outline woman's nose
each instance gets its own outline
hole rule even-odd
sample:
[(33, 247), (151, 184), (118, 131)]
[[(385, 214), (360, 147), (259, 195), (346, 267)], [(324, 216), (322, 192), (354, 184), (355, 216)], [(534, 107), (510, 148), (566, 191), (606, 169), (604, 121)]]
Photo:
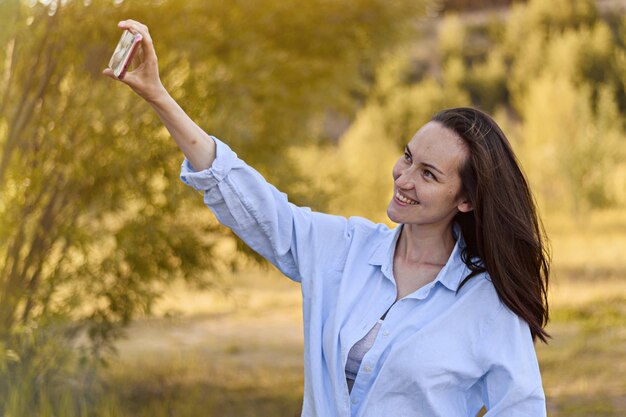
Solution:
[(410, 189), (414, 187), (414, 186), (410, 173), (410, 169), (406, 169), (406, 170), (401, 171), (399, 176), (396, 178), (395, 182), (397, 187), (404, 189)]

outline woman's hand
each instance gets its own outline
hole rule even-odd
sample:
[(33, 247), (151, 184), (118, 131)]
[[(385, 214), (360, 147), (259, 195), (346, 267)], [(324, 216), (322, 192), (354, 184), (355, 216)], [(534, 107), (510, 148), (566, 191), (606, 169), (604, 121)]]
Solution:
[[(118, 23), (118, 27), (129, 31), (134, 34), (138, 34), (142, 35), (141, 46), (133, 58), (132, 63), (133, 70), (128, 72), (119, 80), (129, 86), (140, 96), (150, 103), (153, 103), (163, 95), (167, 93), (160, 80), (159, 74), (157, 57), (153, 46), (153, 42), (147, 26), (136, 21), (132, 20), (125, 20)], [(103, 71), (103, 74), (114, 79), (118, 80), (111, 69), (108, 68)]]

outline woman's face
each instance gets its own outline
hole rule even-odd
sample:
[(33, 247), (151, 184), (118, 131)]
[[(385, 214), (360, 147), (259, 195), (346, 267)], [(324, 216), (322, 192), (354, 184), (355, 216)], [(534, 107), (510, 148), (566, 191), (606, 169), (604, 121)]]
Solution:
[(469, 153), (466, 146), (456, 133), (439, 123), (431, 121), (422, 127), (406, 146), (404, 155), (397, 161), (393, 168), (394, 194), (387, 211), (389, 217), (394, 223), (428, 225), (438, 225), (447, 226), (459, 211), (467, 212), (473, 208), (461, 192), (462, 186), (459, 170)]

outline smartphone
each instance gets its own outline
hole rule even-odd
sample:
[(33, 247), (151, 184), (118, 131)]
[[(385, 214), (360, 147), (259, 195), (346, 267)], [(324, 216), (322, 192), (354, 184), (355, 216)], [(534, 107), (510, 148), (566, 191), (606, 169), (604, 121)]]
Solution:
[(119, 79), (123, 78), (131, 62), (132, 58), (138, 47), (142, 39), (141, 34), (134, 34), (127, 30), (125, 30), (122, 35), (110, 60), (109, 64), (109, 68), (113, 71), (115, 76)]

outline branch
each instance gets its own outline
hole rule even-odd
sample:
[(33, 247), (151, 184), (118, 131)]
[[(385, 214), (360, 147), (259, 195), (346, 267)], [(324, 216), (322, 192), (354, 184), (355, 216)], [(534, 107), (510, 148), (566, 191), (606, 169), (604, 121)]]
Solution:
[(44, 73), (40, 79), (34, 95), (29, 101), (30, 91), (37, 71), (29, 71), (29, 75), (24, 85), (22, 98), (15, 111), (13, 119), (9, 126), (7, 138), (2, 154), (2, 158), (0, 161), (0, 187), (2, 186), (5, 174), (10, 160), (19, 138), (24, 128), (31, 118), (35, 107), (38, 101), (43, 98), (44, 93), (58, 61), (53, 58), (54, 45), (50, 45), (48, 42), (50, 32), (55, 19), (51, 18), (48, 22), (46, 33), (42, 35), (42, 39), (37, 52), (35, 61), (32, 68), (39, 68), (42, 57), (45, 52), (45, 57), (46, 61)]
[[(5, 73), (3, 79), (3, 87), (5, 92), (1, 102), (0, 103), (0, 115), (4, 113), (8, 100), (11, 82), (12, 80), (16, 63), (16, 59), (18, 46), (18, 36), (16, 34), (8, 41), (7, 52), (7, 57), (5, 67)], [(20, 20), (20, 14), (21, 8), (17, 6), (14, 21), (14, 27), (17, 27), (17, 25)]]
[[(23, 324), (27, 324), (30, 318), (30, 314), (35, 304), (39, 304), (43, 307), (43, 311), (46, 311), (51, 297), (54, 292), (55, 285), (52, 281), (54, 277), (58, 275), (64, 261), (67, 257), (71, 244), (71, 240), (66, 234), (60, 256), (56, 262), (56, 266), (54, 270), (50, 275), (48, 292), (40, 299), (36, 297), (41, 280), (41, 273), (43, 269), (44, 260), (40, 259), (36, 269), (33, 273), (26, 287), (25, 295), (27, 297), (21, 319)], [(48, 252), (63, 234), (57, 233), (57, 238), (49, 242)], [(65, 218), (74, 218), (78, 211), (76, 208)]]
[[(20, 301), (24, 296), (28, 271), (35, 264), (35, 271), (32, 275), (38, 275), (37, 270), (41, 265), (44, 256), (51, 244), (57, 239), (51, 231), (54, 225), (54, 220), (61, 209), (67, 205), (68, 189), (63, 193), (56, 193), (52, 195), (37, 222), (39, 227), (34, 227), (35, 235), (30, 244), (30, 249), (24, 259), (19, 259), (25, 245), (20, 241), (26, 236), (25, 227), (26, 221), (22, 222), (17, 240), (13, 244), (11, 249), (7, 254), (7, 262), (4, 268), (5, 281), (0, 302), (0, 333), (8, 333), (12, 327), (15, 319), (15, 314)], [(56, 178), (56, 185), (51, 191), (60, 189), (63, 178), (60, 173)], [(7, 269), (10, 264), (10, 271)]]

